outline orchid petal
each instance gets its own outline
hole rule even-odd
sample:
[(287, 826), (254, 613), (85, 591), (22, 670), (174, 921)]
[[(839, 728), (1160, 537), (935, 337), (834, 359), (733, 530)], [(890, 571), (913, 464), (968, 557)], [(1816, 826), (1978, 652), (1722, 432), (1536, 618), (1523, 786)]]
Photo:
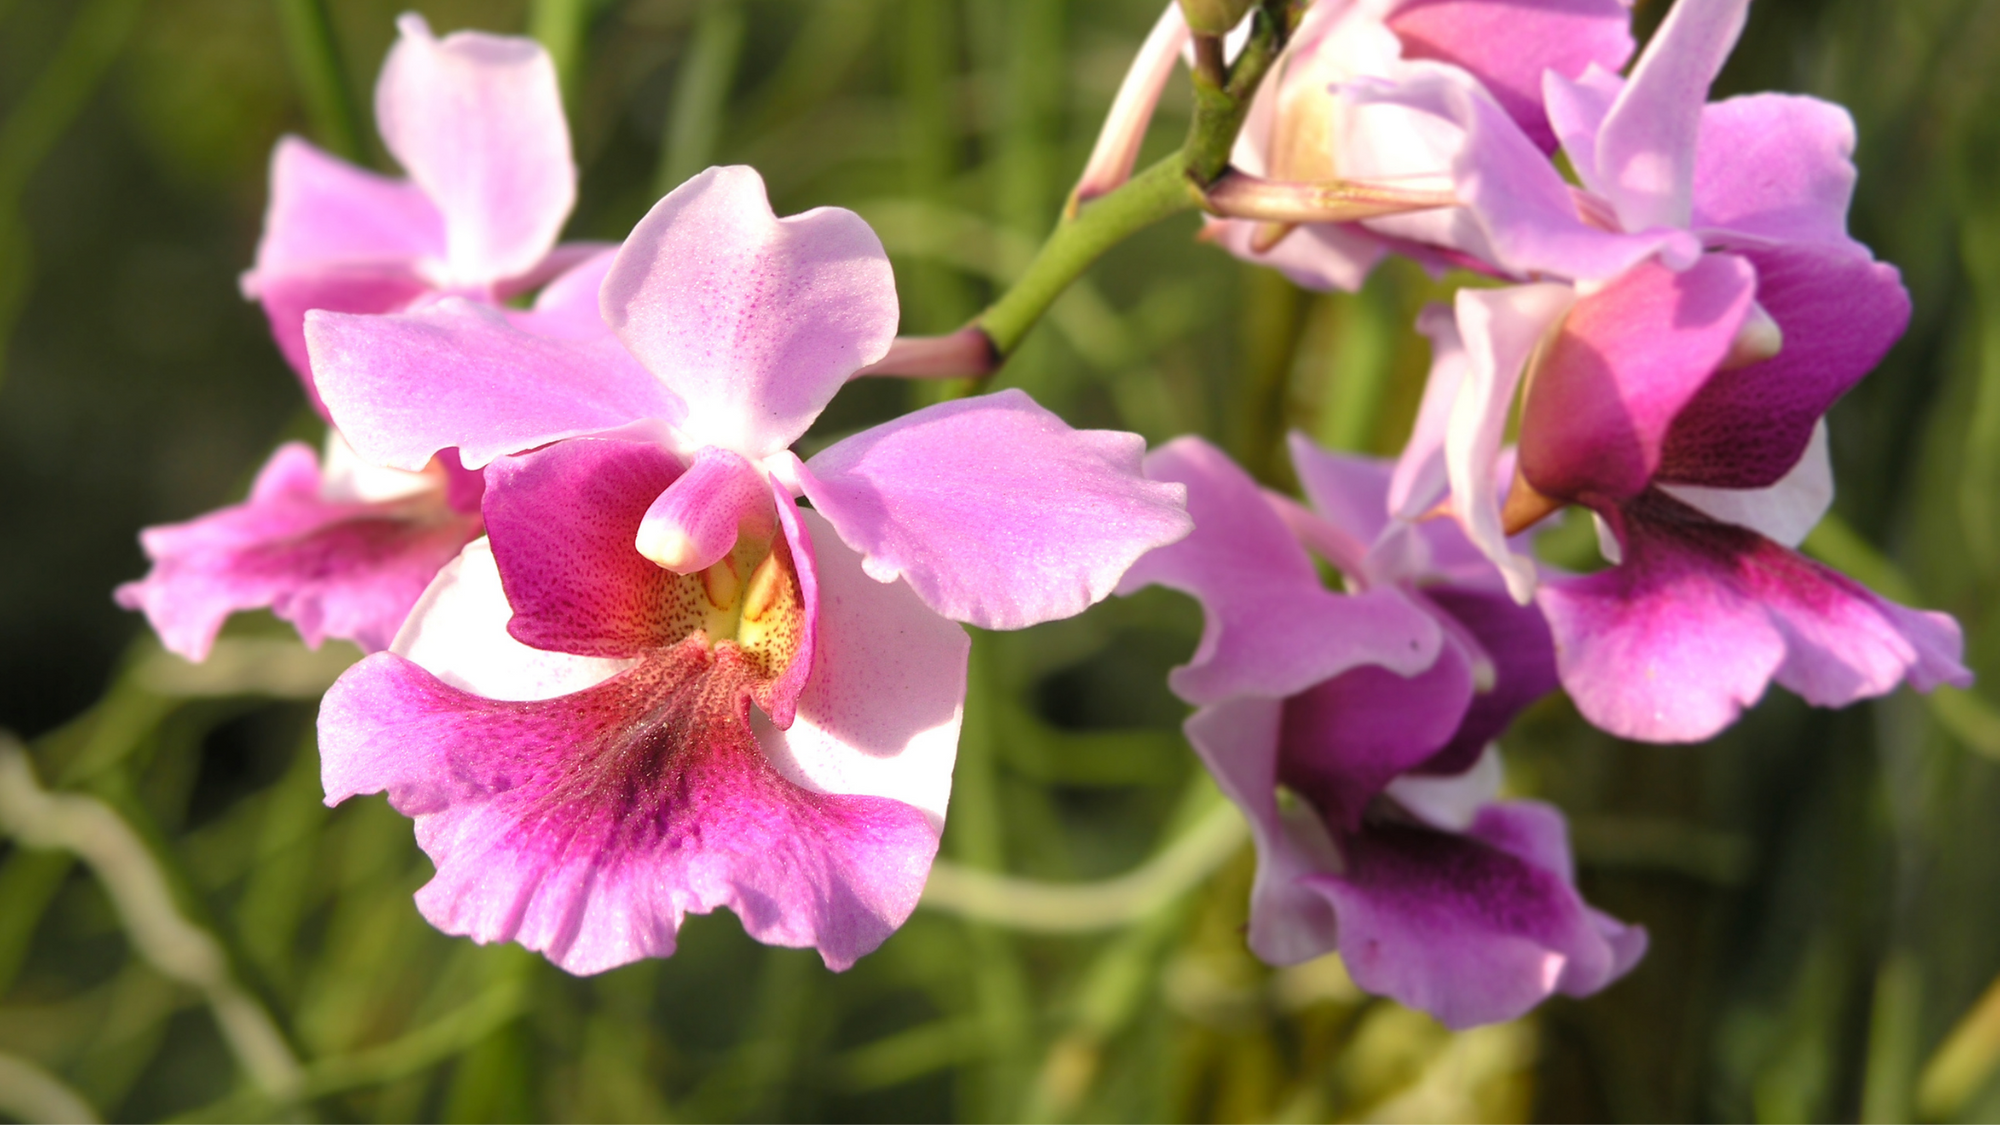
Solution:
[(294, 136), (285, 136), (274, 147), (270, 167), (270, 196), (253, 269), (242, 278), (246, 295), (259, 299), (268, 280), (342, 266), (399, 264), (407, 270), (419, 261), (443, 255), (445, 247), (444, 218), (418, 185), (376, 174), (333, 156)]
[(1467, 658), (1481, 665), (1491, 680), (1479, 685), (1454, 732), (1417, 771), (1426, 774), (1457, 774), (1470, 767), (1493, 740), (1502, 734), (1521, 710), (1560, 687), (1554, 644), (1550, 630), (1537, 608), (1517, 604), (1503, 592), (1464, 584), (1437, 583), (1423, 587), (1422, 596), (1449, 618), (1451, 643), (1477, 647)]
[(616, 258), (618, 247), (601, 248), (586, 256), (548, 282), (537, 296), (532, 308), (524, 312), (511, 313), (509, 318), (517, 327), (537, 335), (573, 340), (588, 340), (611, 335), (611, 330), (601, 316), (599, 296), (603, 283)]
[[(450, 686), (491, 700), (540, 701), (586, 690), (636, 665), (637, 659), (577, 655), (530, 647), (514, 637), (508, 627), (516, 612), (505, 595), (502, 575), (488, 538), (472, 541), (438, 574), (409, 615), (390, 649)], [(335, 784), (332, 762), (328, 762), (328, 794), (365, 791)]]
[(1432, 758), (1459, 726), (1474, 693), (1471, 669), (1457, 645), (1445, 644), (1428, 670), (1406, 678), (1379, 666), (1361, 665), (1285, 699), (1278, 754), (1278, 780), (1313, 806), (1330, 828), (1339, 833), (1356, 832), (1370, 803), (1391, 780)]
[(1074, 430), (1017, 389), (930, 406), (844, 440), (814, 456), (801, 478), (805, 493), (850, 547), (864, 554), (869, 575), (886, 582), (901, 576), (938, 614), (985, 628), (1012, 629), (1074, 615), (1108, 595), (1137, 557), (1188, 534), (1180, 487), (1148, 481), (1141, 472), (1142, 439), (1123, 432)]
[(649, 505), (684, 473), (678, 461), (652, 443), (581, 437), (492, 463), (484, 508), (507, 597), (515, 612), (507, 632), (536, 649), (606, 657), (634, 657), (648, 649), (673, 644), (703, 623), (705, 603), (695, 582), (662, 569), (635, 549), (634, 541)]
[(1190, 35), (1178, 0), (1170, 0), (1142, 43), (1118, 89), (1071, 199), (1079, 204), (1107, 193), (1129, 180), (1160, 96)]
[(1692, 224), (1710, 241), (1820, 244), (1868, 257), (1867, 249), (1847, 235), (1846, 220), (1858, 174), (1852, 160), (1857, 136), (1852, 116), (1840, 105), (1810, 97), (1776, 94), (1736, 97), (1708, 105), (1703, 111), (1694, 168)]
[(1625, 86), (1625, 79), (1606, 69), (1592, 66), (1574, 78), (1553, 72), (1544, 74), (1542, 96), (1549, 122), (1582, 186), (1588, 191), (1602, 195), (1607, 187), (1599, 177), (1596, 154), (1598, 135), (1606, 118)]
[(764, 472), (735, 453), (707, 446), (698, 451), (692, 463), (646, 509), (636, 535), (636, 551), (659, 566), (678, 574), (689, 574), (711, 567), (734, 549), (744, 521), (760, 524), (767, 534), (775, 530), (771, 508), (771, 489)]
[(1196, 531), (1178, 543), (1153, 551), (1134, 564), (1119, 587), (1126, 594), (1153, 583), (1184, 591), (1203, 602), (1204, 633), (1189, 663), (1170, 672), (1169, 685), (1180, 698), (1202, 705), (1245, 694), (1281, 698), (1361, 665), (1372, 664), (1409, 676), (1431, 667), (1442, 639), (1436, 623), (1393, 589), (1346, 597), (1325, 590), (1309, 557), (1261, 496), (1254, 481), (1216, 449), (1198, 438), (1184, 437), (1155, 450), (1145, 461), (1148, 476), (1185, 485)]
[(1597, 180), (1626, 230), (1635, 232), (1657, 227), (1681, 229), (1691, 226), (1699, 139), (1708, 91), (1742, 31), (1750, 0), (1677, 0), (1651, 39), (1597, 135), (1595, 153)]
[(556, 72), (548, 53), (532, 39), (458, 31), (438, 41), (421, 16), (411, 13), (398, 19), (400, 38), (388, 55), (376, 91), (376, 115), (385, 145), (443, 215), (447, 246), (441, 286), (488, 285), (529, 271), (551, 250), (575, 200), (576, 176)]
[(1535, 589), (1536, 573), (1532, 559), (1516, 554), (1508, 544), (1501, 518), (1496, 464), (1508, 416), (1525, 365), (1549, 330), (1569, 309), (1575, 296), (1568, 286), (1541, 284), (1494, 290), (1460, 290), (1455, 299), (1456, 321), (1470, 361), (1464, 376), (1463, 390), (1453, 407), (1446, 430), (1445, 460), (1454, 511), (1469, 540), (1499, 567), (1515, 600), (1525, 602)]
[(1714, 522), (1673, 500), (1651, 492), (1618, 512), (1623, 563), (1609, 570), (1544, 586), (1538, 599), (1555, 637), (1562, 682), (1588, 721), (1618, 736), (1656, 742), (1704, 740), (1731, 724), (1743, 708), (1755, 702), (1773, 677), (1817, 706), (1839, 706), (1888, 692), (1906, 679), (1918, 690), (1971, 681), (1961, 662), (1963, 643), (1957, 624), (1943, 614), (1913, 611), (1880, 599), (1857, 583), (1746, 530)]
[(1396, 7), (1386, 24), (1400, 38), (1406, 59), (1432, 59), (1459, 66), (1481, 82), (1530, 138), (1546, 151), (1557, 144), (1541, 105), (1544, 72), (1574, 78), (1594, 66), (1611, 72), (1621, 69), (1634, 51), (1630, 6), (1625, 0), (1534, 0), (1528, 3), (1497, 4), (1487, 0), (1411, 0)]
[(1412, 773), (1396, 777), (1384, 790), (1384, 794), (1429, 826), (1445, 831), (1463, 833), (1474, 824), (1481, 809), (1499, 798), (1504, 776), (1504, 768), (1497, 748), (1489, 743), (1474, 763), (1462, 773), (1447, 775)]
[(393, 806), (416, 820), (417, 840), (437, 866), (437, 874), (417, 895), (418, 908), (438, 928), (483, 942), (516, 940), (573, 973), (595, 973), (647, 956), (669, 955), (684, 914), (728, 906), (751, 936), (770, 944), (818, 947), (829, 968), (842, 969), (877, 946), (914, 907), (939, 836), (924, 811), (884, 798), (810, 792), (789, 781), (765, 759), (750, 725), (748, 700), (729, 691), (746, 673), (737, 649), (712, 650), (695, 637), (585, 691), (543, 702), (500, 702), (459, 691), (395, 654), (381, 654), (351, 668), (326, 696), (319, 723), (328, 801), (386, 788)]
[(756, 460), (785, 449), (806, 430), (853, 372), (884, 357), (895, 335), (899, 311), (890, 264), (876, 235), (859, 216), (839, 208), (822, 208), (779, 220), (769, 206), (761, 177), (747, 166), (705, 170), (664, 197), (631, 232), (604, 283), (601, 308), (605, 320), (640, 361), (689, 405), (684, 430), (699, 444), (717, 445)]
[(1567, 860), (1560, 813), (1533, 802), (1488, 805), (1465, 836), (1412, 827), (1377, 824), (1346, 842), (1346, 871), (1306, 879), (1306, 884), (1324, 894), (1338, 913), (1341, 957), (1358, 986), (1434, 1015), (1449, 1028), (1460, 1029), (1519, 1017), (1556, 990), (1580, 996), (1604, 987), (1627, 967), (1562, 871), (1544, 865), (1547, 837), (1554, 836)]
[(1757, 268), (1757, 301), (1775, 321), (1783, 337), (1782, 349), (1772, 358), (1714, 375), (1676, 417), (1663, 450), (1659, 474), (1662, 482), (1741, 489), (1771, 486), (1794, 468), (1804, 453), (1815, 425), (1837, 399), (1879, 363), (1907, 326), (1912, 306), (1895, 268), (1826, 247), (1796, 245), (1777, 248), (1746, 248), (1740, 253)]
[(260, 471), (248, 500), (187, 522), (145, 529), (140, 540), (153, 565), (145, 579), (120, 586), (114, 596), (123, 607), (142, 610), (168, 650), (195, 661), (205, 659), (224, 620), (234, 612), (267, 607), (292, 624), (313, 648), (329, 637), (351, 640), (370, 652), (386, 648), (434, 575), (478, 532), (478, 521), (450, 510), (440, 489), (377, 504), (323, 499), (322, 480), (312, 449), (296, 442), (280, 448)]
[(313, 310), (360, 314), (377, 314), (398, 311), (430, 293), (429, 285), (403, 264), (386, 264), (379, 266), (339, 266), (288, 275), (261, 276), (258, 280), (257, 299), (264, 312), (279, 350), (300, 378), (311, 405), (323, 418), (330, 418), (311, 367), (305, 331), (305, 316)]
[(811, 790), (889, 798), (925, 811), (934, 826), (943, 826), (963, 709), (970, 642), (963, 628), (935, 614), (903, 583), (880, 584), (866, 575), (861, 557), (840, 543), (831, 525), (815, 511), (798, 512), (818, 555), (818, 644), (791, 726), (783, 731), (761, 720), (756, 727), (766, 756), (789, 779)]
[(1544, 495), (1560, 499), (1600, 498), (1617, 502), (1640, 493), (1659, 469), (1670, 430), (1726, 357), (1751, 307), (1758, 282), (1751, 264), (1736, 256), (1711, 254), (1686, 271), (1675, 272), (1655, 263), (1641, 264), (1607, 287), (1578, 299), (1538, 360), (1521, 412), (1520, 469), (1530, 484)]
[(1432, 361), (1413, 432), (1395, 466), (1387, 500), (1389, 513), (1402, 520), (1417, 520), (1435, 506), (1450, 487), (1444, 454), (1450, 419), (1471, 365), (1451, 309), (1434, 303), (1425, 307), (1416, 320), (1416, 329), (1431, 341)]
[(1298, 226), (1274, 245), (1260, 251), (1255, 243), (1264, 224), (1248, 220), (1212, 218), (1204, 228), (1204, 235), (1239, 259), (1278, 270), (1300, 287), (1318, 291), (1358, 291), (1371, 271), (1388, 254), (1389, 244), (1382, 238), (1355, 224), (1314, 223)]
[(1796, 549), (1829, 509), (1835, 494), (1827, 426), (1823, 419), (1815, 425), (1806, 452), (1789, 473), (1774, 484), (1760, 489), (1731, 489), (1661, 483), (1659, 490), (1718, 521), (1750, 529), (1784, 546)]
[(1185, 722), (1187, 738), (1224, 792), (1245, 813), (1259, 857), (1251, 893), (1248, 946), (1259, 958), (1276, 965), (1298, 964), (1333, 950), (1338, 940), (1338, 925), (1329, 902), (1300, 883), (1308, 875), (1339, 869), (1340, 859), (1324, 825), (1311, 810), (1300, 805), (1281, 809), (1276, 792), (1281, 702), (1274, 699), (1238, 698), (1203, 707)]
[(402, 469), (420, 470), (440, 448), (458, 447), (465, 466), (477, 469), (495, 457), (572, 436), (611, 430), (640, 419), (678, 420), (685, 408), (664, 386), (642, 369), (613, 337), (563, 341), (516, 328), (503, 310), (453, 297), (424, 308), (391, 316), (357, 316), (316, 311), (307, 315), (306, 334), (319, 387), (335, 421), (364, 459)]

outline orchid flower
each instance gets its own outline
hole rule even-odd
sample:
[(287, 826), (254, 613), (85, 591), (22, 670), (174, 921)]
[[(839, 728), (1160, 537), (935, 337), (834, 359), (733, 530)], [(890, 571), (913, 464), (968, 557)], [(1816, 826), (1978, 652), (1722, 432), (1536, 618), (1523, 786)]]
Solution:
[[(1537, 612), (1511, 603), (1491, 566), (1449, 524), (1408, 525), (1387, 518), (1388, 469), (1371, 461), (1328, 454), (1295, 435), (1292, 456), (1313, 508), (1261, 492), (1248, 475), (1200, 438), (1178, 438), (1146, 458), (1150, 477), (1185, 484), (1197, 529), (1189, 538), (1145, 557), (1126, 575), (1123, 591), (1154, 582), (1189, 592), (1202, 601), (1207, 625), (1193, 662), (1172, 675), (1176, 693), (1198, 706), (1186, 734), (1225, 792), (1248, 816), (1259, 856), (1247, 940), (1266, 961), (1289, 965), (1337, 949), (1357, 985), (1427, 1012), (1455, 1029), (1517, 1017), (1557, 990), (1574, 996), (1594, 993), (1628, 971), (1645, 951), (1646, 935), (1587, 906), (1576, 892), (1563, 818), (1546, 804), (1497, 800), (1501, 768), (1491, 743), (1520, 709), (1557, 686), (1550, 634)], [(1340, 568), (1355, 594), (1323, 589), (1307, 549)]]
[[(1282, 57), (1259, 91), (1231, 157), (1236, 168), (1253, 175), (1291, 182), (1360, 181), (1457, 199), (1462, 206), (1418, 210), (1387, 230), (1419, 232), (1416, 238), (1378, 233), (1376, 221), (1284, 223), (1234, 218), (1213, 218), (1203, 233), (1239, 257), (1278, 268), (1306, 288), (1355, 290), (1385, 253), (1400, 249), (1436, 266), (1467, 264), (1480, 268), (1502, 255), (1487, 227), (1511, 234), (1515, 212), (1525, 206), (1571, 210), (1560, 180), (1541, 156), (1557, 143), (1539, 104), (1543, 73), (1580, 76), (1596, 67), (1621, 67), (1633, 50), (1627, 0), (1537, 0), (1527, 4), (1480, 0), (1320, 0), (1308, 9)], [(1104, 193), (1127, 177), (1162, 87), (1188, 35), (1176, 5), (1171, 4), (1133, 62), (1076, 191), (1080, 200)], [(1586, 231), (1570, 235), (1571, 251), (1629, 261), (1655, 244)], [(1462, 112), (1451, 121), (1391, 103), (1405, 88), (1408, 99), (1451, 97)], [(1521, 167), (1547, 175), (1523, 201), (1512, 197)], [(1457, 171), (1469, 165), (1508, 185), (1500, 191)]]
[[(280, 349), (299, 375), (316, 410), (325, 415), (308, 363), (302, 324), (308, 308), (380, 313), (455, 292), (489, 303), (539, 286), (572, 266), (586, 270), (584, 285), (603, 272), (586, 261), (600, 246), (554, 244), (575, 197), (575, 172), (554, 67), (534, 40), (462, 31), (437, 40), (420, 15), (404, 15), (377, 87), (377, 117), (386, 146), (411, 175), (396, 181), (353, 166), (290, 136), (280, 141), (271, 160), (271, 198), (254, 267), (243, 276), (243, 292), (262, 304)], [(369, 652), (385, 649), (430, 579), (479, 532), (479, 477), (462, 469), (450, 451), (408, 473), (361, 462), (334, 428), (321, 465), (304, 446), (288, 445), (271, 456), (245, 502), (178, 525), (147, 529), (140, 538), (153, 567), (145, 579), (118, 588), (118, 603), (144, 612), (168, 649), (195, 661), (205, 658), (224, 620), (233, 612), (268, 606), (316, 647), (326, 636), (352, 640)]]
[[(1920, 689), (1964, 679), (1957, 626), (1946, 617), (1903, 610), (1793, 552), (1833, 498), (1823, 414), (1888, 351), (1907, 323), (1910, 303), (1896, 272), (1846, 235), (1854, 127), (1840, 108), (1809, 99), (1763, 94), (1707, 105), (1706, 93), (1741, 29), (1746, 0), (1680, 0), (1626, 81), (1595, 70), (1577, 82), (1548, 77), (1552, 120), (1584, 182), (1578, 209), (1602, 227), (1678, 232), (1708, 249), (1688, 259), (1667, 251), (1604, 275), (1577, 264), (1572, 284), (1549, 282), (1457, 294), (1454, 319), (1427, 320), (1437, 353), (1418, 426), (1399, 469), (1398, 516), (1418, 519), (1448, 485), (1450, 509), (1524, 603), (1537, 595), (1537, 569), (1506, 537), (1567, 502), (1587, 505), (1603, 522), (1608, 555), (1626, 562), (1605, 573), (1544, 588), (1539, 598), (1555, 629), (1564, 683), (1588, 719), (1619, 735), (1658, 741), (1700, 740), (1725, 727), (1775, 679), (1817, 704), (1835, 706), (1886, 692), (1906, 678)], [(1518, 390), (1523, 396), (1518, 469), (1501, 508), (1498, 447)]]
[(889, 261), (865, 221), (839, 208), (776, 218), (754, 170), (722, 167), (700, 174), (661, 200), (625, 241), (597, 294), (560, 294), (527, 319), (457, 297), (388, 317), (312, 312), (306, 338), (333, 417), (366, 457), (394, 466), (421, 465), (445, 447), (486, 468), (488, 534), (440, 576), (390, 649), (354, 666), (327, 695), (319, 723), (328, 801), (386, 789), (439, 869), (417, 900), (434, 925), (484, 941), (516, 940), (580, 974), (671, 952), (683, 915), (728, 906), (760, 941), (818, 948), (829, 967), (843, 968), (879, 944), (915, 908), (941, 829), (965, 688), (966, 637), (954, 621), (1006, 629), (1073, 614), (1109, 593), (1133, 559), (1188, 532), (1181, 487), (1145, 480), (1137, 435), (1071, 429), (1017, 390), (938, 405), (852, 436), (803, 463), (789, 449), (853, 372), (885, 354), (899, 318)]

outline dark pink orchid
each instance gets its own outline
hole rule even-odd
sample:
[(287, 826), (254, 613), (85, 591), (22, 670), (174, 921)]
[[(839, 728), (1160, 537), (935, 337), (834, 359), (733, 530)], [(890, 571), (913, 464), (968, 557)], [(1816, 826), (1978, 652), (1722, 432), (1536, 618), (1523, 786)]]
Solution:
[[(1846, 235), (1854, 129), (1843, 110), (1812, 99), (1761, 94), (1709, 105), (1705, 95), (1741, 29), (1747, 0), (1680, 0), (1626, 81), (1595, 70), (1576, 82), (1550, 74), (1547, 93), (1556, 130), (1584, 182), (1571, 224), (1661, 237), (1660, 252), (1605, 272), (1599, 260), (1541, 241), (1538, 267), (1570, 280), (1458, 293), (1454, 317), (1427, 320), (1437, 353), (1419, 424), (1398, 472), (1397, 514), (1417, 519), (1448, 486), (1451, 508), (1470, 538), (1502, 569), (1517, 600), (1536, 596), (1537, 568), (1506, 536), (1562, 503), (1585, 504), (1606, 521), (1609, 552), (1626, 563), (1602, 574), (1544, 587), (1539, 597), (1555, 631), (1564, 682), (1586, 717), (1617, 734), (1663, 742), (1702, 739), (1723, 728), (1775, 678), (1818, 705), (1839, 705), (1888, 691), (1905, 678), (1919, 688), (1963, 680), (1958, 629), (1948, 618), (1898, 608), (1792, 552), (1832, 501), (1822, 419), (1828, 407), (1880, 360), (1906, 326), (1910, 305), (1897, 273)], [(1501, 434), (1524, 382), (1519, 470), (1503, 514), (1499, 476)]]
[[(1515, 1018), (1555, 991), (1584, 996), (1616, 980), (1644, 954), (1646, 935), (1588, 907), (1576, 892), (1562, 817), (1544, 804), (1496, 800), (1501, 767), (1490, 744), (1521, 708), (1557, 686), (1553, 648), (1539, 613), (1513, 604), (1493, 569), (1449, 524), (1392, 524), (1387, 515), (1388, 468), (1373, 462), (1327, 454), (1295, 436), (1292, 455), (1313, 509), (1261, 492), (1247, 474), (1199, 439), (1180, 438), (1147, 457), (1149, 476), (1185, 484), (1197, 532), (1135, 564), (1122, 588), (1158, 583), (1190, 592), (1203, 603), (1208, 627), (1192, 663), (1174, 672), (1174, 690), (1200, 707), (1186, 733), (1225, 791), (1249, 816), (1259, 856), (1248, 935), (1252, 950), (1275, 964), (1299, 962), (1337, 949), (1358, 985), (1433, 1014), (1455, 1028)], [(1322, 587), (1307, 548), (1342, 569), (1355, 593), (1339, 595)]]
[(1145, 480), (1136, 435), (1073, 430), (1016, 391), (941, 404), (852, 436), (803, 463), (789, 448), (853, 372), (886, 354), (899, 317), (890, 265), (871, 229), (854, 213), (829, 208), (778, 219), (750, 168), (705, 171), (663, 199), (630, 235), (596, 293), (558, 283), (532, 314), (514, 314), (455, 297), (389, 317), (313, 312), (306, 327), (313, 362), (336, 421), (369, 459), (419, 466), (447, 447), (486, 469), (488, 545), (476, 542), (432, 587), (391, 650), (355, 665), (327, 696), (319, 725), (328, 800), (386, 789), (439, 867), (418, 903), (435, 925), (485, 941), (516, 940), (581, 973), (670, 952), (683, 914), (729, 906), (760, 941), (815, 948), (837, 969), (877, 946), (915, 908), (941, 828), (965, 683), (966, 638), (953, 620), (1006, 629), (1073, 614), (1107, 594), (1133, 559), (1188, 532), (1180, 487)]
[[(603, 248), (554, 245), (575, 196), (575, 174), (554, 69), (544, 49), (529, 39), (460, 32), (438, 41), (420, 16), (405, 15), (377, 87), (377, 117), (386, 146), (411, 174), (398, 181), (347, 164), (294, 137), (281, 140), (272, 158), (270, 201), (255, 266), (243, 278), (244, 293), (262, 304), (281, 350), (297, 371), (316, 410), (326, 414), (309, 369), (302, 324), (309, 308), (384, 313), (453, 292), (489, 302), (538, 286)], [(369, 652), (384, 649), (433, 575), (479, 532), (479, 477), (464, 471), (450, 451), (410, 473), (376, 468), (356, 459), (338, 430), (332, 430), (323, 469), (302, 446), (286, 446), (266, 464), (248, 501), (182, 524), (146, 530), (141, 541), (154, 566), (146, 578), (117, 590), (119, 604), (145, 612), (167, 648), (192, 660), (205, 657), (223, 621), (235, 611), (266, 607), (295, 624), (309, 645), (330, 637), (352, 640)], [(602, 263), (584, 275), (593, 286)]]

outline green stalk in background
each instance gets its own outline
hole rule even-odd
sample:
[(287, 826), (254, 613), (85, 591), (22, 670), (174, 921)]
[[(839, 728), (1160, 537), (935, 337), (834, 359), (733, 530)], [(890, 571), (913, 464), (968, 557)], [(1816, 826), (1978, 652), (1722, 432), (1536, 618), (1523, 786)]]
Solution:
[(696, 22), (679, 66), (654, 186), (657, 194), (662, 196), (715, 161), (745, 32), (746, 17), (741, 0), (707, 0)]
[(284, 43), (300, 93), (320, 146), (354, 163), (365, 163), (362, 117), (325, 0), (275, 0)]

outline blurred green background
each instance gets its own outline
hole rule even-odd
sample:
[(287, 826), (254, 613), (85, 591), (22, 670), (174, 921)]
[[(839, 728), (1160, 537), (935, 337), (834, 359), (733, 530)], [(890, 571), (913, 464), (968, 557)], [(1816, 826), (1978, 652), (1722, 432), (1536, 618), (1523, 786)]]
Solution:
[[(124, 815), (304, 1066), (301, 1093), (281, 1098), (246, 1074), (203, 993), (141, 958), (102, 884), (66, 853), (0, 843), (0, 1053), (57, 1074), (108, 1119), (537, 1120), (913, 1119), (1246, 1120), (1989, 1120), (2000, 1116), (2000, 994), (1981, 1000), (2000, 967), (2000, 720), (1973, 696), (1897, 697), (1831, 714), (1774, 696), (1713, 745), (1627, 745), (1587, 729), (1561, 699), (1534, 708), (1505, 739), (1514, 790), (1555, 800), (1571, 815), (1585, 891), (1599, 907), (1651, 928), (1653, 953), (1629, 979), (1590, 1001), (1556, 1000), (1522, 1023), (1452, 1036), (1424, 1017), (1357, 995), (1331, 960), (1276, 973), (1244, 952), (1247, 847), (1183, 893), (1148, 899), (1113, 927), (1075, 934), (1023, 933), (929, 908), (848, 974), (829, 975), (812, 952), (761, 948), (727, 914), (689, 919), (677, 956), (580, 981), (513, 947), (481, 948), (432, 932), (409, 902), (430, 867), (380, 797), (320, 807), (312, 700), (352, 651), (305, 657), (268, 618), (239, 620), (215, 668), (195, 674), (161, 656), (109, 589), (143, 572), (135, 531), (236, 500), (271, 447), (317, 427), (234, 276), (251, 261), (274, 138), (293, 130), (386, 168), (368, 122), (368, 92), (402, 4), (333, 0), (328, 14), (340, 71), (313, 70), (300, 0), (0, 0), (0, 542), (0, 724), (31, 740), (43, 783), (99, 796)], [(1158, 0), (462, 0), (416, 4), (438, 29), (536, 30), (565, 61), (583, 193), (570, 236), (618, 239), (665, 188), (714, 161), (755, 164), (781, 212), (838, 203), (870, 219), (895, 257), (907, 333), (956, 327), (1015, 273), (1051, 223)], [(1862, 137), (1854, 232), (1903, 270), (1917, 306), (1909, 336), (1832, 417), (1840, 499), (1810, 548), (1892, 594), (1960, 615), (1975, 669), (1994, 669), (2000, 555), (2000, 12), (1997, 0), (1760, 0), (1719, 91), (1809, 92), (1850, 106)], [(1120, 246), (1061, 302), (1002, 374), (1078, 424), (1210, 436), (1280, 486), (1279, 435), (1294, 426), (1335, 447), (1393, 454), (1405, 434), (1429, 357), (1410, 320), (1445, 289), (1411, 269), (1385, 268), (1360, 295), (1315, 296), (1195, 243), (1186, 216)], [(1200, 631), (1192, 602), (1157, 590), (1049, 627), (978, 637), (946, 857), (1051, 883), (1111, 878), (1143, 862), (1212, 806), (1161, 678)], [(920, 404), (934, 389), (883, 380), (844, 390), (808, 445)], [(1178, 143), (1188, 98), (1169, 90), (1148, 154)], [(343, 116), (325, 77), (339, 73), (362, 111)], [(1657, 23), (1663, 0), (1639, 0), (1638, 26)]]

